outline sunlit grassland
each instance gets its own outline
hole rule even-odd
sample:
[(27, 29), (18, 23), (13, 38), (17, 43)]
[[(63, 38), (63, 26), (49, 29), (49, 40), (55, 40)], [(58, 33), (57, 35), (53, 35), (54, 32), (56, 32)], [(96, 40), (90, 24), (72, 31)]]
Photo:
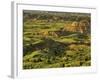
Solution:
[(70, 26), (70, 24), (74, 21), (68, 20), (59, 20), (47, 21), (50, 19), (26, 19), (23, 24), (23, 69), (28, 69), (45, 68), (52, 68), (69, 67), (76, 67), (91, 66), (91, 37), (89, 33), (87, 34), (83, 34), (78, 32), (74, 32), (64, 31), (64, 27), (66, 26)]

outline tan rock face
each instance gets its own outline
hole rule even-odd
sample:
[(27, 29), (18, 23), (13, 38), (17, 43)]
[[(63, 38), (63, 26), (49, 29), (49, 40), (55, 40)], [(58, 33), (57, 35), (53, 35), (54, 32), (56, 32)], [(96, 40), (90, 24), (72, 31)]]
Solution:
[(81, 33), (87, 33), (88, 29), (90, 29), (89, 26), (90, 28), (89, 24), (90, 25), (88, 21), (87, 20), (83, 20), (79, 22), (79, 29)]
[(88, 21), (86, 20), (80, 20), (82, 21), (77, 22), (79, 21), (75, 21), (65, 25), (63, 30), (65, 31), (78, 32), (83, 33), (87, 33), (88, 29), (90, 29), (90, 25)]

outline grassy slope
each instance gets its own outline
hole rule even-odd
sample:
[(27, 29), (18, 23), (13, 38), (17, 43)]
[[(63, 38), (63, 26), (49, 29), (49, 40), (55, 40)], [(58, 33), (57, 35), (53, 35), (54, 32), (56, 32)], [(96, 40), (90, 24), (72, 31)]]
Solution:
[[(77, 45), (78, 44), (75, 44), (65, 45), (63, 48), (59, 46), (63, 46), (63, 45), (59, 43), (75, 43), (73, 42), (78, 43), (76, 42), (81, 41), (79, 37), (78, 36), (74, 34), (70, 34), (66, 36), (65, 35), (63, 36), (56, 37), (52, 35), (53, 36), (51, 36), (47, 34), (48, 37), (56, 42), (57, 42), (57, 44), (51, 41), (52, 44), (47, 44), (45, 40), (44, 47), (45, 45), (44, 49), (40, 49), (37, 47), (39, 49), (34, 50), (34, 49), (30, 52), (23, 57), (23, 68), (26, 69), (42, 68), (46, 68), (61, 67), (69, 67), (84, 66), (88, 66), (92, 65), (90, 63), (91, 58), (90, 55), (90, 46), (85, 44), (81, 44), (81, 43)], [(24, 23), (24, 46), (29, 46), (29, 44), (30, 44), (34, 45), (39, 44), (44, 41), (43, 40), (44, 36), (41, 34), (35, 34), (39, 32), (52, 31), (56, 31), (63, 27), (64, 23), (65, 22), (61, 23), (60, 22), (50, 23), (46, 23), (42, 21), (42, 22), (37, 20), (36, 22), (30, 23), (30, 21)], [(91, 42), (87, 40), (91, 38), (89, 38), (84, 40), (83, 41), (83, 42), (87, 41), (89, 43)], [(61, 55), (56, 55), (55, 53), (59, 54)], [(49, 27), (46, 29), (44, 28)], [(52, 46), (50, 45), (55, 44)], [(77, 37), (77, 41), (76, 39)], [(63, 49), (64, 47), (64, 51)]]

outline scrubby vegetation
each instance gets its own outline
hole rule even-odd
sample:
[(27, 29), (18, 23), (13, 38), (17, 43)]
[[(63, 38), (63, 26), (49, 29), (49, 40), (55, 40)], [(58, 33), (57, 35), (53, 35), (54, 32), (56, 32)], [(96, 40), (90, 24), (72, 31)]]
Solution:
[(90, 47), (91, 43), (91, 33), (90, 29), (91, 25), (90, 26), (91, 20), (91, 15), (88, 13), (80, 13), (62, 12), (58, 12), (40, 11), (32, 11), (24, 10), (23, 13), (23, 69), (27, 69), (44, 68), (50, 68), (69, 67), (91, 66), (91, 51)]

